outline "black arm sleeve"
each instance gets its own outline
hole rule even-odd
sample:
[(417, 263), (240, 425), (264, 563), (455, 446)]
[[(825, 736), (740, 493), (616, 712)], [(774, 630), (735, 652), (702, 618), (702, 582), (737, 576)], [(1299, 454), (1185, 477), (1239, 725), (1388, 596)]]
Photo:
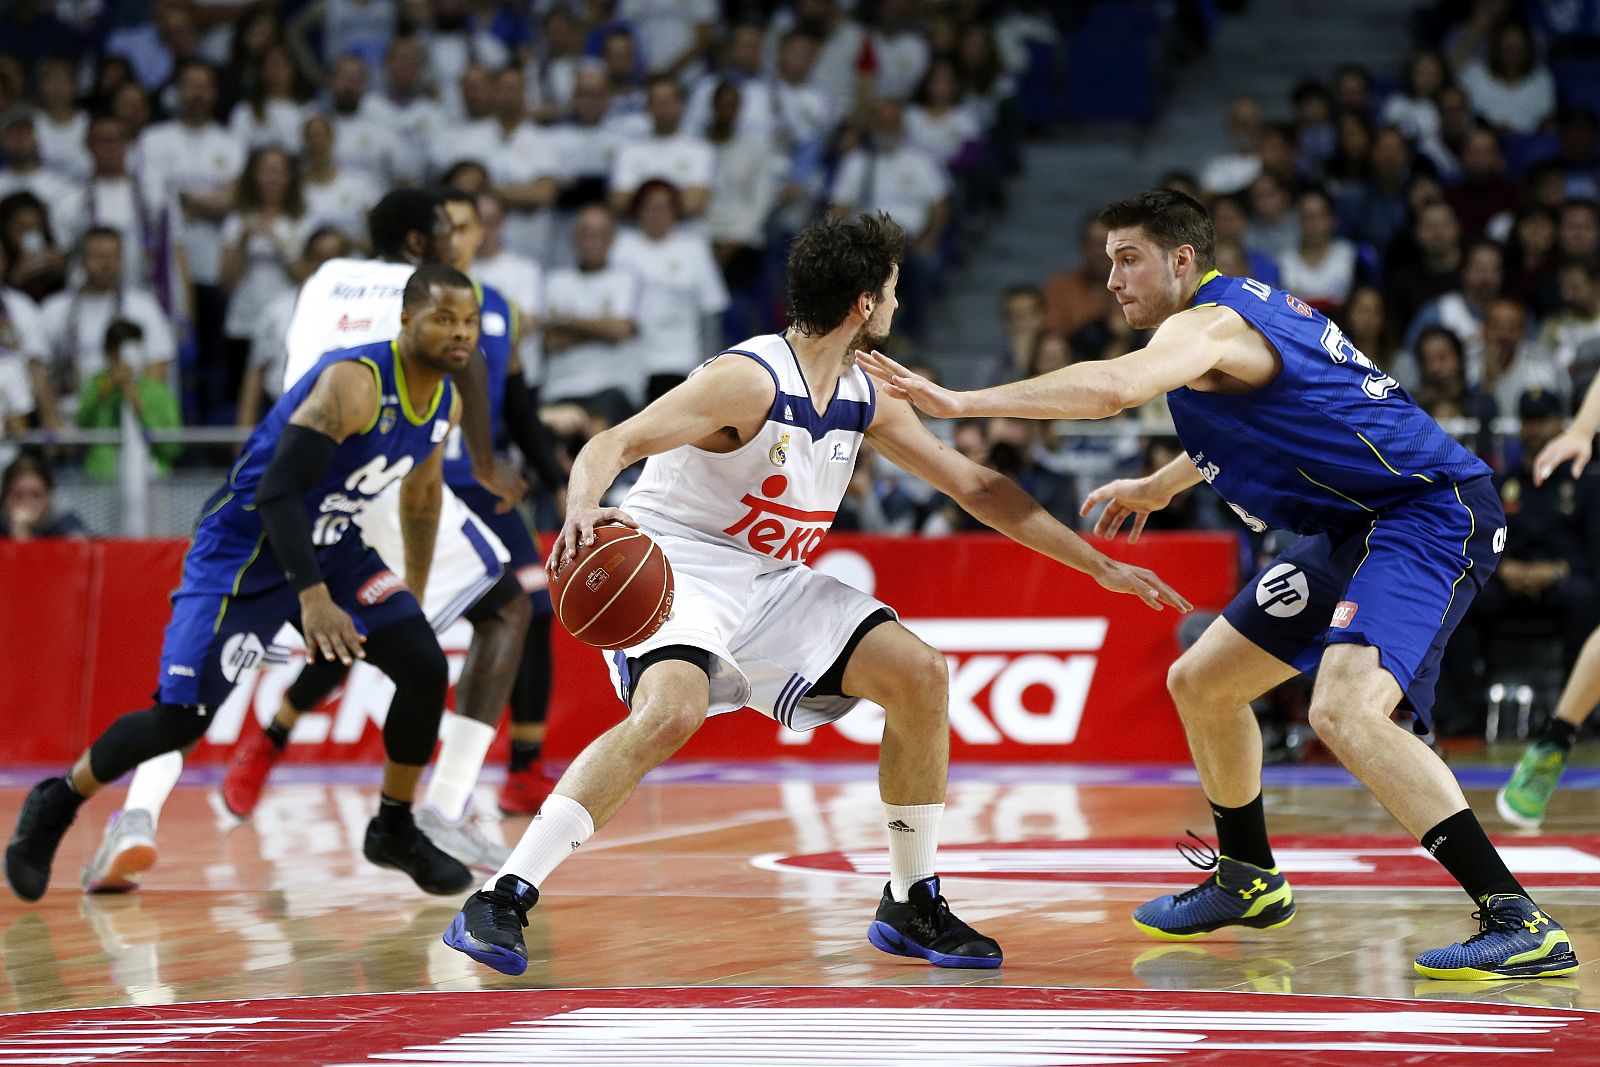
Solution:
[(508, 376), (503, 410), (508, 434), (517, 445), (547, 491), (553, 492), (565, 483), (567, 479), (554, 454), (554, 442), (549, 429), (538, 416), (537, 390), (530, 387), (523, 381), (520, 374), (514, 373)]
[(297, 592), (323, 581), (317, 561), (310, 523), (305, 510), (305, 497), (316, 485), (331, 463), (339, 444), (318, 430), (290, 423), (285, 429), (256, 490), (255, 503), (272, 550), (290, 583)]

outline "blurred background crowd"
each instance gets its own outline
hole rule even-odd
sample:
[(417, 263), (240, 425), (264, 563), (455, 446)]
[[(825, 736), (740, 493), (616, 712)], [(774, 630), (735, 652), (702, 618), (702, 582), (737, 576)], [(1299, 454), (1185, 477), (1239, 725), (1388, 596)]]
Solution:
[[(521, 362), (568, 459), (590, 433), (647, 403), (721, 346), (784, 324), (783, 261), (788, 239), (818, 213), (887, 210), (910, 234), (894, 353), (955, 387), (992, 384), (1139, 347), (1104, 286), (1107, 263), (1095, 206), (1157, 183), (1192, 192), (1213, 211), (1219, 268), (1288, 289), (1338, 322), (1355, 345), (1496, 468), (1511, 525), (1505, 562), (1459, 642), (1471, 682), (1442, 715), (1447, 728), (1483, 729), (1482, 673), (1550, 647), (1552, 678), (1600, 618), (1600, 481), (1563, 475), (1536, 489), (1524, 461), (1554, 431), (1600, 366), (1600, 0), (1331, 1), (1312, 10), (1237, 0), (9, 0), (0, 18), (0, 536), (184, 532), (239, 440), (275, 399), (297, 283), (328, 258), (364, 253), (367, 209), (395, 185), (449, 185), (475, 195), (486, 234), (472, 271), (518, 310)], [(1065, 522), (1099, 481), (1158, 467), (1179, 451), (1162, 403), (1090, 426), (991, 420), (934, 426), (952, 446), (1016, 479)], [(883, 463), (861, 463), (837, 528), (933, 535), (977, 528), (955, 505)], [(1203, 487), (1152, 520), (1152, 528), (1238, 529)], [(541, 485), (531, 506), (541, 526), (558, 514), (560, 486)], [(1245, 569), (1278, 546), (1239, 531)], [(604, 338), (564, 327), (574, 317), (613, 323)], [(138, 524), (127, 521), (127, 501), (143, 494)], [(1203, 129), (1191, 104), (1211, 100)]]

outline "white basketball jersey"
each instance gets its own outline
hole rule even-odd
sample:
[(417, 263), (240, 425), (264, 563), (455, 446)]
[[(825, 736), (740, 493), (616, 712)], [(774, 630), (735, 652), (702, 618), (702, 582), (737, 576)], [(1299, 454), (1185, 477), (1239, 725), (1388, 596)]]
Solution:
[(638, 482), (627, 495), (621, 507), (647, 527), (665, 533), (724, 544), (769, 559), (775, 568), (806, 563), (823, 541), (851, 479), (862, 438), (875, 414), (875, 393), (870, 378), (858, 367), (844, 373), (823, 413), (817, 413), (797, 357), (782, 334), (757, 336), (719, 355), (715, 359), (755, 359), (772, 375), (777, 391), (765, 423), (749, 442), (730, 453), (715, 453), (687, 445), (649, 458)]
[(283, 389), (286, 393), (326, 352), (398, 337), (404, 286), (417, 268), (409, 264), (367, 259), (338, 258), (327, 261), (304, 283), (298, 295), (287, 337)]

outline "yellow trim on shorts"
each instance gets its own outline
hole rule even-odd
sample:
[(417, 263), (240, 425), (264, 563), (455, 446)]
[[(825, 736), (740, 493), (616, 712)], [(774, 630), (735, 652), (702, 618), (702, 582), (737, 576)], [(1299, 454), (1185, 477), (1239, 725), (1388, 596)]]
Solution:
[(1462, 553), (1466, 561), (1466, 565), (1461, 574), (1452, 584), (1450, 597), (1445, 610), (1441, 617), (1441, 625), (1448, 616), (1448, 612), (1453, 604), (1453, 600), (1457, 586), (1471, 568), (1472, 564), (1471, 558), (1466, 556), (1468, 544), (1475, 533), (1475, 516), (1471, 508), (1464, 503), (1459, 492), (1459, 484), (1452, 486), (1459, 503), (1468, 511), (1470, 523), (1469, 533), (1463, 542)]

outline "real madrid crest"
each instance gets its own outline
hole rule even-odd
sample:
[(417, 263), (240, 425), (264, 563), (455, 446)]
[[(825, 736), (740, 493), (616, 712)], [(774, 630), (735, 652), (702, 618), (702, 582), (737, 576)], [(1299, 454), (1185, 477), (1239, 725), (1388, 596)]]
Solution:
[(785, 465), (787, 458), (787, 451), (790, 439), (790, 435), (786, 433), (781, 436), (778, 442), (773, 445), (769, 451), (769, 460), (775, 467), (781, 467)]
[(397, 422), (397, 410), (391, 406), (386, 406), (381, 409), (378, 422), (378, 429), (380, 434), (388, 434)]

